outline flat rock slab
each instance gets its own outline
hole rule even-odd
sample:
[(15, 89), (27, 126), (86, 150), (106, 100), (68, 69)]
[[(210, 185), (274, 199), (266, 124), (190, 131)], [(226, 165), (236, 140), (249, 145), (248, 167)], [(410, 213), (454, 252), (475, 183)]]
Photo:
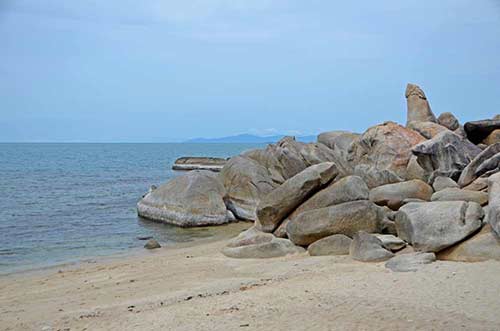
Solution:
[(314, 256), (337, 255), (349, 255), (349, 249), (352, 239), (346, 236), (341, 234), (336, 235), (329, 236), (312, 243), (308, 248), (309, 255)]
[(483, 174), (485, 172), (478, 172), (478, 169), (486, 162), (500, 152), (500, 142), (495, 144), (491, 145), (486, 148), (477, 155), (471, 161), (463, 170), (458, 180), (459, 187), (463, 187), (468, 185)]
[(306, 252), (304, 248), (294, 245), (289, 239), (278, 238), (274, 237), (271, 241), (253, 244), (236, 247), (226, 247), (221, 251), (225, 256), (233, 258), (271, 258)]
[(410, 199), (430, 200), (434, 190), (426, 183), (417, 179), (399, 183), (385, 185), (375, 188), (370, 191), (370, 200), (379, 205), (385, 206), (385, 205), (394, 210), (399, 209), (405, 199)]
[(228, 160), (224, 158), (206, 157), (182, 157), (177, 159), (174, 163), (172, 167), (173, 170), (183, 170), (187, 171), (194, 170), (208, 170), (218, 172), (222, 169), (227, 161)]
[(393, 235), (389, 234), (373, 234), (382, 242), (382, 246), (387, 249), (394, 252), (402, 249), (406, 247), (406, 242), (399, 238)]
[(475, 202), (483, 206), (484, 205), (488, 204), (488, 194), (484, 192), (467, 190), (462, 190), (458, 188), (448, 188), (437, 192), (432, 195), (431, 201), (464, 201)]
[(417, 252), (413, 253), (403, 254), (395, 256), (386, 262), (385, 267), (395, 272), (414, 272), (420, 269), (423, 265), (433, 263), (436, 259), (435, 253), (429, 253)]

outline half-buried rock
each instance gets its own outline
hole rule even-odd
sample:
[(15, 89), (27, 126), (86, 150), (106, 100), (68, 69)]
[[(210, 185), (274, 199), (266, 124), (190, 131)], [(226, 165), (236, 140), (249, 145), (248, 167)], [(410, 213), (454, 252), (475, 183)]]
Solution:
[(257, 214), (261, 229), (265, 232), (270, 232), (274, 231), (281, 221), (305, 200), (318, 190), (322, 188), (337, 176), (337, 170), (335, 164), (331, 162), (326, 162), (311, 166), (289, 179), (265, 196), (260, 202), (257, 209)]
[(379, 262), (387, 260), (394, 256), (394, 254), (383, 247), (382, 241), (375, 236), (360, 230), (354, 237), (351, 243), (350, 248), (350, 256), (355, 260), (366, 262)]
[(454, 244), (460, 241), (477, 230), (481, 227), (484, 214), (480, 205), (474, 202), (451, 201), (441, 202), (411, 203), (404, 205), (398, 212), (395, 219), (398, 236), (413, 246), (418, 251), (433, 252), (437, 252)]
[(500, 261), (500, 238), (498, 238), (492, 233), (491, 226), (487, 225), (482, 228), (480, 232), (476, 234), (472, 237), (456, 245), (442, 251), (438, 254), (438, 258), (442, 260), (446, 260), (468, 262), (477, 262), (489, 260), (496, 260)]
[(430, 200), (433, 193), (432, 187), (419, 179), (398, 183), (384, 185), (373, 189), (370, 192), (370, 200), (379, 205), (385, 206), (385, 205), (394, 210), (399, 209), (405, 199), (411, 199)]
[(472, 201), (477, 203), (481, 205), (486, 205), (488, 202), (488, 194), (484, 192), (475, 191), (467, 190), (463, 190), (456, 188), (448, 188), (435, 193), (431, 196), (431, 201)]
[(382, 224), (385, 214), (382, 209), (371, 202), (366, 200), (361, 200), (334, 205), (330, 207), (313, 210), (302, 213), (296, 218), (289, 222), (286, 229), (288, 237), (293, 242), (298, 245), (305, 246), (310, 244), (325, 237), (336, 234), (343, 234), (352, 237), (359, 231), (373, 232), (374, 233), (381, 232)]
[(385, 264), (386, 268), (390, 269), (395, 272), (415, 272), (426, 264), (430, 264), (436, 260), (436, 257), (434, 253), (417, 252), (413, 253), (398, 255), (392, 258)]
[(172, 224), (183, 227), (191, 227), (223, 224), (229, 222), (230, 218), (223, 200), (226, 191), (215, 173), (205, 170), (203, 171), (193, 171), (181, 176), (175, 178), (163, 185), (145, 195), (138, 203), (137, 208), (139, 216), (152, 220)]
[(338, 234), (329, 236), (319, 240), (308, 246), (309, 255), (314, 256), (337, 255), (348, 255), (350, 246), (352, 239), (342, 234)]

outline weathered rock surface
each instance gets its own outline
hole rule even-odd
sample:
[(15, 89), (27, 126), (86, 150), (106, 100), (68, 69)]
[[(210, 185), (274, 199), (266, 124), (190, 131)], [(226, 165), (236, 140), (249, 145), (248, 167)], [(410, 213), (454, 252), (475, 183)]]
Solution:
[(370, 200), (378, 205), (387, 206), (396, 211), (401, 206), (403, 201), (410, 198), (419, 199), (429, 201), (433, 193), (432, 187), (420, 180), (412, 180), (405, 182), (385, 185), (375, 188), (370, 191)]
[(230, 240), (226, 247), (230, 247), (231, 248), (244, 246), (251, 245), (256, 245), (271, 242), (274, 237), (271, 233), (265, 233), (259, 230), (254, 226), (247, 230), (243, 231), (236, 237)]
[(423, 265), (432, 263), (437, 259), (434, 253), (415, 252), (417, 253), (411, 253), (398, 255), (392, 258), (386, 262), (385, 267), (395, 272), (414, 272), (420, 269)]
[(342, 234), (338, 234), (329, 236), (319, 240), (313, 243), (308, 247), (308, 251), (311, 256), (338, 255), (348, 255), (350, 246), (352, 239)]
[(472, 142), (476, 144), (480, 143), (486, 138), (494, 131), (500, 128), (500, 119), (493, 119), (489, 120), (485, 120), (475, 121), (468, 122), (464, 124), (464, 128), (468, 139)]
[(439, 176), (434, 179), (434, 181), (432, 185), (434, 190), (435, 191), (437, 192), (448, 188), (459, 188), (459, 186), (455, 181), (448, 177), (441, 176)]
[(338, 173), (335, 164), (330, 162), (324, 162), (310, 167), (293, 177), (289, 179), (265, 196), (260, 202), (257, 209), (257, 216), (263, 231), (268, 232), (274, 231), (281, 221), (305, 200), (317, 191), (333, 180)]
[(357, 165), (354, 169), (354, 175), (359, 176), (367, 184), (368, 188), (372, 188), (387, 184), (396, 183), (404, 181), (402, 178), (397, 175), (392, 171), (387, 169), (380, 170), (372, 166), (366, 164)]
[(149, 249), (154, 249), (161, 248), (161, 245), (154, 239), (149, 239), (144, 246), (144, 248)]
[(172, 167), (173, 170), (184, 170), (188, 171), (193, 170), (208, 170), (218, 172), (222, 170), (228, 159), (221, 158), (207, 157), (182, 157), (177, 159), (174, 163)]
[(257, 219), (256, 210), (261, 198), (278, 186), (271, 178), (270, 174), (267, 169), (255, 161), (249, 158), (240, 156), (236, 156), (229, 160), (220, 173), (220, 178), (227, 192), (224, 199), (228, 209), (232, 211), (234, 215), (241, 219), (254, 221)]
[(477, 262), (489, 260), (496, 260), (500, 261), (500, 239), (498, 238), (492, 233), (491, 226), (487, 225), (482, 228), (480, 232), (476, 234), (472, 237), (456, 245), (442, 251), (438, 255), (439, 260), (446, 260), (466, 262)]
[(351, 144), (348, 155), (348, 161), (355, 165), (366, 164), (379, 170), (390, 170), (400, 177), (405, 178), (407, 165), (412, 155), (411, 148), (426, 139), (414, 131), (401, 126), (393, 122), (387, 122), (383, 124), (371, 127)]
[(299, 215), (288, 223), (286, 230), (288, 236), (296, 245), (308, 245), (318, 240), (331, 235), (338, 234), (343, 234), (352, 237), (356, 233), (361, 230), (374, 233), (381, 233), (382, 221), (385, 215), (382, 210), (370, 201), (361, 200), (359, 201), (348, 202), (328, 207), (304, 212)]
[(487, 191), (488, 187), (488, 178), (483, 177), (479, 177), (470, 184), (462, 188), (465, 190), (480, 191)]
[(271, 241), (257, 244), (238, 246), (240, 247), (227, 247), (223, 248), (222, 252), (225, 256), (233, 258), (269, 258), (278, 257), (305, 252), (304, 248), (296, 246), (289, 240), (280, 238), (273, 237)]
[(363, 231), (359, 231), (359, 232), (355, 234), (351, 243), (349, 252), (351, 257), (355, 260), (366, 262), (379, 262), (387, 260), (394, 256), (394, 254), (384, 248), (381, 241), (375, 236), (369, 233)]
[(479, 148), (467, 140), (462, 138), (451, 131), (445, 131), (431, 139), (415, 146), (412, 151), (417, 156), (417, 160), (420, 165), (426, 172), (430, 174), (430, 181), (439, 176), (449, 177), (456, 180), (462, 171), (481, 151)]
[(458, 188), (448, 188), (435, 193), (431, 196), (431, 201), (464, 201), (475, 202), (483, 206), (488, 203), (488, 194), (484, 192), (473, 191), (469, 190), (462, 190)]
[(405, 96), (407, 100), (407, 125), (412, 122), (432, 122), (436, 123), (437, 120), (431, 109), (428, 101), (424, 93), (420, 87), (416, 85), (412, 84), (408, 84), (406, 89)]
[(409, 243), (418, 251), (433, 252), (437, 252), (458, 242), (474, 232), (481, 227), (481, 220), (484, 215), (481, 206), (474, 202), (448, 201), (446, 202), (410, 203), (403, 206), (396, 215), (396, 226), (399, 237)]
[(318, 143), (324, 144), (331, 149), (340, 151), (345, 154), (347, 154), (349, 148), (353, 141), (358, 138), (360, 134), (347, 131), (332, 131), (328, 132), (321, 133), (318, 137)]
[(493, 168), (494, 168), (494, 165), (485, 165), (479, 172), (479, 168), (486, 162), (500, 152), (500, 142), (489, 146), (474, 157), (463, 170), (458, 180), (458, 183), (460, 187), (466, 186), (473, 182), (474, 180)]
[(410, 122), (407, 127), (419, 133), (424, 137), (428, 139), (432, 139), (434, 137), (438, 134), (445, 131), (450, 131), (445, 127), (433, 122), (417, 122), (413, 121), (415, 122)]
[(202, 226), (223, 224), (228, 222), (228, 214), (223, 199), (227, 192), (215, 173), (205, 170), (203, 171), (191, 171), (184, 175), (175, 178), (147, 194), (138, 203), (137, 208), (139, 216), (149, 219), (168, 223), (184, 227)]
[(399, 238), (393, 235), (389, 234), (374, 234), (381, 242), (383, 247), (393, 252), (398, 251), (406, 247), (406, 242)]
[(459, 121), (458, 120), (452, 113), (448, 112), (443, 112), (445, 113), (440, 114), (437, 120), (439, 124), (447, 128), (452, 131), (459, 129), (460, 125)]
[(488, 217), (487, 220), (496, 236), (500, 239), (500, 173), (491, 176), (488, 181), (489, 207)]
[(490, 133), (482, 142), (483, 144), (490, 145), (500, 142), (500, 129), (496, 129)]
[(406, 180), (418, 179), (424, 181), (424, 182), (428, 182), (428, 181), (430, 174), (425, 171), (420, 165), (417, 160), (417, 157), (413, 154), (408, 163), (406, 171)]

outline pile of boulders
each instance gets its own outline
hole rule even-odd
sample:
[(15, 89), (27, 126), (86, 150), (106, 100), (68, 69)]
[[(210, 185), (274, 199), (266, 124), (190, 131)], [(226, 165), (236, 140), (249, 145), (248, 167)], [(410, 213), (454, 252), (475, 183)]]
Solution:
[(439, 259), (466, 261), (500, 260), (500, 117), (461, 124), (450, 112), (435, 116), (423, 91), (416, 85), (408, 84), (406, 91), (407, 105), (406, 127), (390, 121), (374, 126), (361, 134), (344, 131), (327, 132), (318, 136), (318, 142), (306, 144), (288, 136), (264, 149), (250, 150), (230, 159), (218, 175), (208, 171), (192, 171), (149, 192), (138, 204), (139, 216), (183, 226), (199, 226), (221, 224), (237, 220), (253, 221), (254, 225), (229, 243), (222, 252), (227, 256), (239, 258), (258, 258), (282, 256), (307, 250), (310, 255), (349, 255), (357, 261), (388, 261), (387, 267), (397, 271), (415, 270), (421, 265)]

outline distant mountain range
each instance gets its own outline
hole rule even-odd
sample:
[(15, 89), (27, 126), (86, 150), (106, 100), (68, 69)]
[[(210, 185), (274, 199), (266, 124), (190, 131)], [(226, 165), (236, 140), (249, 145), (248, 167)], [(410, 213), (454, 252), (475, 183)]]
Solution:
[[(286, 135), (260, 136), (253, 135), (249, 134), (241, 134), (239, 135), (231, 136), (216, 138), (196, 138), (186, 141), (186, 143), (263, 143), (261, 144), (270, 143), (274, 143), (281, 139)], [(310, 135), (312, 136), (296, 136), (296, 140), (303, 142), (316, 142), (317, 136)]]

